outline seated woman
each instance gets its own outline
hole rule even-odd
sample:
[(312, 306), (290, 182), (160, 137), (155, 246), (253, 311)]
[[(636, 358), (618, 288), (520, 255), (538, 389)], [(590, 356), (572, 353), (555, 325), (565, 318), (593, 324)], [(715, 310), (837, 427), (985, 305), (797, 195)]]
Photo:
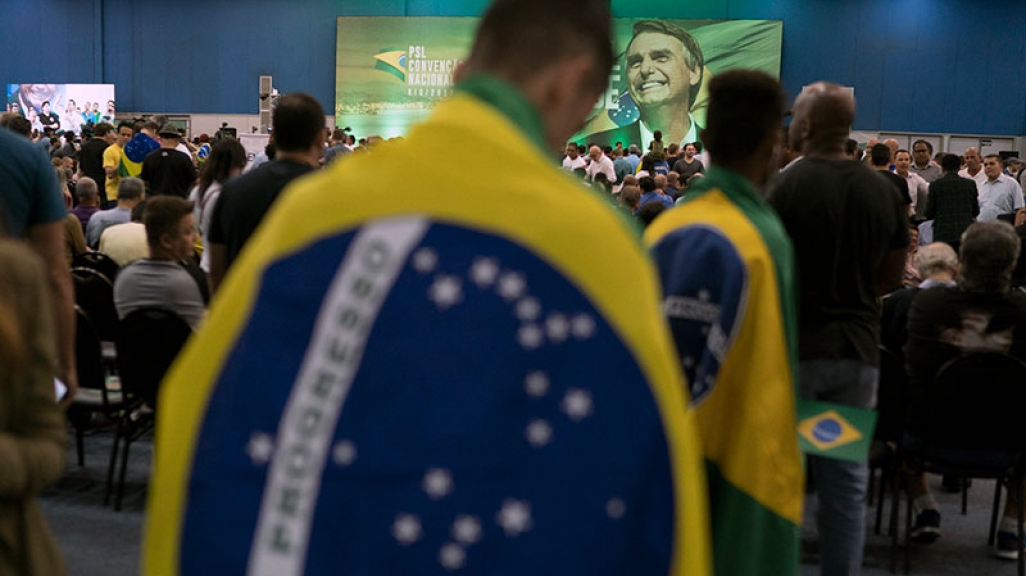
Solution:
[[(906, 364), (913, 404), (929, 405), (930, 388), (938, 371), (947, 362), (966, 352), (1001, 352), (1026, 361), (1026, 294), (1010, 291), (1011, 274), (1020, 254), (1020, 239), (1011, 225), (1001, 221), (972, 223), (963, 236), (960, 252), (961, 266), (956, 287), (938, 287), (922, 291), (915, 297), (909, 314), (906, 353)], [(924, 480), (921, 476), (912, 484), (910, 492), (917, 514), (911, 536), (924, 541), (931, 541), (939, 535), (940, 515)], [(999, 531), (997, 557), (1016, 559), (1022, 546), (1017, 540), (1017, 507), (1010, 497), (1007, 502)]]
[(43, 516), (34, 498), (48, 485), (59, 479), (64, 469), (66, 433), (64, 419), (55, 395), (56, 344), (43, 265), (32, 251), (17, 241), (0, 239), (0, 324), (0, 574), (37, 575), (61, 575), (65, 573), (59, 552), (51, 538)]

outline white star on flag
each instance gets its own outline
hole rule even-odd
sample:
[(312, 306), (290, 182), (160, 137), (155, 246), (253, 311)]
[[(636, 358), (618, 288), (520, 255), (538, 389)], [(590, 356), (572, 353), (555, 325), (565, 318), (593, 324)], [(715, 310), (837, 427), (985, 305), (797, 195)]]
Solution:
[(416, 542), (421, 538), (422, 532), (421, 524), (418, 518), (411, 514), (401, 514), (396, 517), (392, 527), (392, 534), (399, 544), (406, 546)]
[(564, 315), (555, 313), (548, 316), (546, 323), (546, 331), (549, 339), (556, 343), (561, 343), (568, 337), (571, 329), (571, 324)]
[(689, 368), (693, 367), (695, 364), (695, 360), (692, 356), (688, 356), (683, 358), (683, 363), (684, 367)]
[(464, 545), (471, 545), (476, 543), (481, 540), (482, 527), (480, 522), (476, 517), (469, 515), (461, 515), (456, 518), (452, 528), (452, 535), (454, 540)]
[(530, 297), (519, 300), (516, 307), (516, 312), (518, 319), (525, 322), (535, 320), (540, 313), (541, 307), (537, 299), (532, 297)]
[(497, 524), (502, 527), (508, 537), (515, 537), (525, 532), (530, 530), (533, 524), (530, 506), (526, 501), (519, 501), (512, 499), (506, 499), (496, 517)]
[(443, 567), (450, 571), (460, 569), (465, 565), (466, 559), (466, 553), (464, 549), (455, 543), (448, 543), (439, 551), (439, 560)]
[(548, 392), (550, 383), (548, 378), (543, 372), (537, 371), (529, 374), (525, 380), (525, 387), (527, 394), (538, 399), (543, 396)]
[(572, 320), (571, 325), (571, 329), (574, 336), (580, 339), (585, 339), (589, 338), (594, 334), (596, 327), (595, 321), (591, 317), (590, 315), (581, 313), (575, 316)]
[(439, 275), (430, 287), (428, 296), (436, 305), (441, 310), (446, 310), (458, 303), (462, 300), (462, 289), (460, 281), (455, 276)]
[(707, 289), (703, 289), (698, 291), (698, 297), (700, 301), (705, 302), (709, 301), (710, 297), (710, 293)]
[(246, 447), (246, 454), (250, 457), (254, 464), (261, 465), (267, 463), (270, 459), (274, 449), (274, 445), (271, 436), (266, 433), (253, 433)]
[(438, 261), (437, 253), (432, 248), (422, 248), (413, 253), (412, 264), (414, 269), (423, 274), (433, 272), (437, 265)]
[(520, 298), (526, 292), (526, 282), (522, 274), (514, 272), (508, 272), (501, 275), (498, 280), (498, 292), (501, 297), (508, 301)]
[(626, 514), (626, 504), (621, 498), (614, 498), (607, 501), (606, 510), (608, 516), (613, 519), (620, 519)]
[(496, 260), (491, 258), (476, 258), (472, 264), (470, 272), (470, 279), (480, 288), (485, 288), (492, 285), (495, 281), (499, 273), (499, 266)]
[(356, 447), (354, 443), (348, 440), (344, 440), (335, 444), (332, 450), (332, 459), (335, 464), (343, 467), (351, 465), (355, 461), (357, 453)]
[(517, 339), (520, 345), (524, 348), (529, 350), (538, 348), (542, 343), (544, 339), (544, 333), (537, 325), (529, 324), (521, 327), (518, 332)]
[(545, 420), (534, 420), (527, 426), (525, 434), (529, 443), (536, 448), (542, 447), (551, 442), (553, 434), (553, 429)]
[(451, 473), (444, 469), (434, 468), (427, 471), (422, 482), (422, 487), (432, 500), (438, 500), (446, 496), (452, 492), (453, 488), (453, 479)]
[(584, 389), (568, 389), (561, 403), (561, 409), (573, 422), (578, 422), (591, 415), (593, 411), (593, 402), (590, 393)]

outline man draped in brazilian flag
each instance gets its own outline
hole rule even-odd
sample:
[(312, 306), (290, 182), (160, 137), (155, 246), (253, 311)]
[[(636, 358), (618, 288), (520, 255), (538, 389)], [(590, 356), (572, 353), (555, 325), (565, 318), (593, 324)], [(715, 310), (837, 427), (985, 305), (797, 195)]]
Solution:
[(769, 177), (785, 99), (777, 80), (759, 71), (730, 71), (712, 79), (706, 127), (701, 136), (715, 163), (690, 191), (684, 204), (655, 220), (645, 234), (657, 262), (665, 296), (664, 307), (689, 382), (707, 465), (716, 575), (784, 575), (797, 573), (804, 481), (796, 427), (795, 377), (797, 345), (793, 249), (780, 221), (755, 189)]
[[(606, 203), (561, 172), (544, 150), (557, 150), (581, 123), (605, 86), (612, 59), (608, 0), (497, 0), (484, 16), (455, 95), (403, 139), (301, 179), (286, 190), (230, 270), (203, 329), (192, 340), (163, 384), (158, 418), (155, 472), (148, 509), (144, 563), (145, 574), (351, 575), (392, 574), (710, 574), (705, 480), (684, 382), (659, 308), (657, 277), (632, 231)], [(425, 183), (383, 196), (367, 183), (398, 166)]]

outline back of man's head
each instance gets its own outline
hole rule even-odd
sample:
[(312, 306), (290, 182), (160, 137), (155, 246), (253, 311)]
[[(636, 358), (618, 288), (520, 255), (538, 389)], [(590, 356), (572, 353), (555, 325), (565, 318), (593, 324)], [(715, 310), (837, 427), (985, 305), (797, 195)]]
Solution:
[(963, 236), (960, 250), (961, 262), (961, 270), (958, 282), (961, 290), (969, 292), (992, 293), (1002, 293), (1009, 290), (1012, 272), (1017, 262), (1021, 248), (1021, 241), (1013, 226), (1003, 221), (977, 222), (969, 226)]
[(0, 116), (0, 127), (6, 128), (23, 136), (30, 137), (32, 132), (32, 126), (30, 121), (19, 113), (15, 112), (8, 112)]
[(941, 242), (934, 242), (918, 249), (914, 258), (914, 265), (924, 280), (939, 273), (947, 273), (953, 277), (958, 271), (958, 258), (953, 248), (948, 244)]
[(467, 64), (474, 70), (495, 74), (517, 85), (522, 85), (557, 62), (569, 57), (588, 55), (594, 58), (595, 66), (581, 88), (597, 92), (605, 88), (614, 58), (611, 40), (611, 14), (609, 0), (579, 0), (572, 2), (561, 0), (495, 0), (481, 20)]
[(777, 139), (785, 104), (785, 97), (778, 81), (766, 73), (747, 70), (727, 71), (714, 77), (709, 83), (709, 102), (706, 127), (703, 133), (703, 140), (711, 155), (718, 164), (729, 165), (748, 160), (770, 138)]
[(642, 191), (645, 193), (654, 191), (656, 188), (656, 183), (654, 178), (650, 176), (644, 176), (640, 178), (638, 183)]
[(679, 182), (679, 174), (674, 171), (670, 171), (666, 176), (666, 184), (670, 186), (677, 187)]
[(667, 176), (659, 174), (653, 177), (656, 189), (664, 190), (666, 186), (667, 182)]
[(301, 152), (310, 150), (315, 144), (322, 142), (325, 119), (323, 109), (317, 100), (308, 94), (302, 93), (290, 93), (281, 97), (273, 115), (273, 135), (277, 150), (285, 152)]
[(621, 190), (619, 200), (622, 205), (632, 210), (636, 210), (642, 193), (640, 188), (635, 185), (625, 185)]
[(98, 198), (98, 187), (96, 181), (89, 177), (84, 176), (79, 179), (75, 188), (75, 192), (78, 197), (80, 202), (85, 203), (92, 203), (93, 200)]
[(122, 178), (118, 184), (117, 200), (134, 200), (142, 198), (145, 191), (145, 184), (140, 178)]
[(98, 138), (102, 138), (115, 129), (110, 123), (102, 122), (95, 125), (93, 129), (93, 136)]
[(182, 218), (192, 214), (194, 203), (174, 195), (160, 195), (148, 200), (143, 213), (143, 223), (146, 230), (147, 242), (151, 249), (159, 247), (161, 238), (165, 233), (175, 237)]
[(958, 172), (961, 167), (961, 161), (958, 155), (951, 154), (945, 154), (941, 159), (941, 167), (944, 172)]
[(334, 142), (344, 143), (346, 139), (346, 135), (344, 130), (337, 128), (333, 130), (331, 138)]
[(889, 166), (891, 157), (891, 150), (889, 146), (882, 143), (874, 145), (871, 149), (871, 156), (870, 156), (872, 165), (876, 167), (884, 167)]
[(631, 144), (628, 149), (628, 154), (633, 155), (640, 156), (640, 151), (639, 147), (635, 144)]
[(143, 223), (143, 217), (146, 206), (149, 201), (144, 199), (135, 205), (132, 209), (130, 215), (130, 221), (132, 222)]

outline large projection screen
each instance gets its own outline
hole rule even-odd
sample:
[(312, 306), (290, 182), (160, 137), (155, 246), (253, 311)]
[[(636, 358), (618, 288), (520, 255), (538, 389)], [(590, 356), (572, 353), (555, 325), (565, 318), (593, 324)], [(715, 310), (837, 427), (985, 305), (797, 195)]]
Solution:
[(69, 130), (79, 134), (83, 125), (114, 121), (116, 110), (114, 84), (8, 84), (6, 92), (6, 110), (20, 113), (32, 122), (33, 128), (41, 131), (47, 126), (58, 132)]
[[(424, 119), (435, 103), (453, 92), (452, 72), (469, 51), (478, 18), (422, 17), (338, 17), (337, 24), (335, 115), (338, 127), (350, 126), (358, 136), (379, 135), (387, 138), (406, 134), (410, 126)], [(704, 64), (699, 71), (688, 109), (696, 126), (704, 125), (708, 80), (718, 72), (740, 68), (761, 70), (779, 78), (781, 60), (782, 22), (775, 20), (698, 20), (664, 19), (660, 21), (686, 30), (698, 43)], [(613, 24), (615, 46), (618, 56), (610, 77), (608, 91), (599, 101), (577, 139), (616, 140), (636, 135), (640, 113), (631, 92), (625, 52), (633, 37), (635, 24), (646, 19), (616, 19)]]

